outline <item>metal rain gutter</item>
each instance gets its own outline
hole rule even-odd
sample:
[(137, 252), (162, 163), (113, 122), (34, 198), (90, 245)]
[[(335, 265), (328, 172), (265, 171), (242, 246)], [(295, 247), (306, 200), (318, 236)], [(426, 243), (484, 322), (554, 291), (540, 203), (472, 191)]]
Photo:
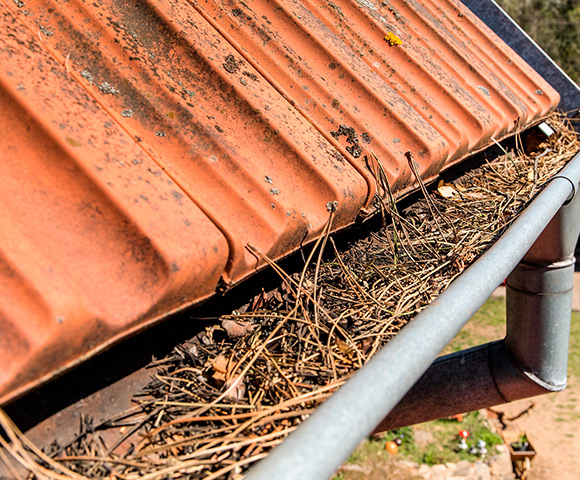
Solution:
[[(378, 353), (370, 362), (357, 372), (286, 440), (248, 473), (246, 480), (277, 479), (328, 479), (366, 435), (371, 433), (394, 408), (429, 367), (438, 354), (489, 297), (498, 284), (510, 274), (508, 300), (508, 333), (505, 341), (469, 350), (435, 362), (429, 372), (442, 371), (445, 377), (460, 375), (462, 385), (469, 385), (476, 395), (479, 388), (486, 392), (480, 400), (487, 406), (527, 396), (564, 388), (571, 303), (572, 252), (574, 242), (578, 235), (578, 221), (568, 222), (571, 217), (577, 217), (578, 196), (573, 196), (580, 181), (580, 153), (572, 160), (544, 189), (489, 251), (470, 267)], [(500, 380), (500, 392), (492, 385), (479, 385), (481, 373), (485, 383), (489, 376), (484, 370), (494, 369)], [(464, 411), (467, 395), (453, 397), (451, 404), (453, 412)], [(531, 267), (536, 279), (527, 285), (520, 272)], [(550, 251), (547, 247), (556, 234), (563, 240)], [(433, 398), (427, 398), (422, 404), (434, 410)], [(438, 381), (449, 397), (450, 384)], [(425, 399), (426, 390), (415, 391), (415, 397)], [(565, 258), (561, 269), (552, 260)], [(407, 417), (405, 425), (414, 423), (415, 419)], [(557, 314), (556, 325), (552, 326), (552, 315)], [(404, 403), (408, 412), (415, 405)], [(552, 278), (547, 282), (541, 281), (542, 276)], [(525, 325), (531, 321), (532, 329)], [(549, 237), (540, 236), (545, 231)]]

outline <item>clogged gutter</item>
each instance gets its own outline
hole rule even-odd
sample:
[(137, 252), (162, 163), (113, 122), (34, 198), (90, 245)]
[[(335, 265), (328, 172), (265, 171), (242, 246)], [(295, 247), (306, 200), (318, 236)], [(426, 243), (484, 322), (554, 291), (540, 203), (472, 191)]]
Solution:
[[(424, 197), (404, 210), (395, 204), (378, 157), (365, 158), (374, 173), (380, 195), (374, 200), (381, 228), (368, 228), (368, 235), (345, 248), (339, 248), (328, 234), (323, 236), (307, 254), (304, 271), (289, 276), (270, 261), (283, 280), (279, 289), (262, 293), (186, 343), (176, 347), (170, 356), (151, 365), (154, 379), (145, 391), (135, 397), (135, 408), (100, 425), (84, 424), (76, 441), (69, 445), (54, 445), (47, 458), (34, 453), (3, 415), (2, 428), (11, 434), (0, 440), (14, 457), (24, 461), (33, 478), (103, 478), (144, 479), (179, 478), (235, 478), (287, 436), (295, 427), (362, 365), (497, 239), (547, 181), (580, 149), (580, 141), (556, 114), (549, 121), (556, 133), (527, 155), (520, 145), (454, 181), (441, 182), (430, 192), (422, 185)], [(104, 445), (99, 432), (111, 428), (125, 432), (124, 438), (115, 445)], [(327, 232), (331, 229), (334, 209), (330, 205)], [(412, 155), (407, 156), (413, 169)]]

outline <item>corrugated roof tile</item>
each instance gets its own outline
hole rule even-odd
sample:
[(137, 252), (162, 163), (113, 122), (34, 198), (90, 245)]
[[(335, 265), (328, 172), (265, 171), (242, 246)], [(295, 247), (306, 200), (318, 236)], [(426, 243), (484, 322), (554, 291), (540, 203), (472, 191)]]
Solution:
[(353, 223), (360, 211), (370, 208), (377, 186), (365, 162), (378, 156), (394, 191), (400, 196), (417, 187), (405, 154), (411, 152), (425, 181), (434, 179), (440, 171), (494, 142), (540, 120), (558, 104), (558, 94), (460, 3), (454, 1), (278, 0), (139, 1), (28, 0), (0, 3), (0, 28), (5, 39), (0, 46), (0, 149), (3, 159), (0, 180), (0, 329), (0, 403), (8, 401), (92, 354), (175, 311), (212, 295), (221, 281), (226, 285), (241, 281), (260, 265), (248, 245), (273, 258), (280, 258), (319, 236), (329, 217), (327, 202), (339, 203), (332, 227), (339, 229)]

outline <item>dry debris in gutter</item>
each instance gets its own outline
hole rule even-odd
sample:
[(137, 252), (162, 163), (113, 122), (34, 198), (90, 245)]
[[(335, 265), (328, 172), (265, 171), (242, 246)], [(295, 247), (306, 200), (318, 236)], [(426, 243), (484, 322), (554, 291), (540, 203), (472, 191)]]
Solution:
[[(556, 133), (527, 155), (516, 140), (516, 148), (449, 183), (440, 182), (431, 193), (422, 183), (423, 198), (402, 211), (396, 204), (378, 157), (365, 159), (376, 179), (379, 193), (374, 203), (383, 225), (345, 249), (338, 249), (330, 234), (334, 210), (329, 208), (329, 220), (323, 235), (311, 249), (303, 272), (290, 276), (254, 249), (284, 279), (279, 289), (263, 293), (184, 344), (177, 346), (169, 356), (154, 363), (154, 378), (146, 390), (134, 398), (135, 408), (96, 426), (87, 419), (73, 444), (54, 445), (49, 453), (36, 449), (0, 409), (0, 459), (9, 464), (8, 453), (29, 471), (29, 479), (195, 479), (238, 478), (254, 462), (264, 457), (341, 385), (353, 371), (361, 367), (409, 321), (491, 246), (546, 182), (580, 149), (580, 143), (563, 118), (555, 113), (548, 121)], [(114, 428), (126, 432), (121, 440), (112, 445), (106, 445), (99, 432)], [(408, 154), (409, 165), (414, 169), (412, 154)]]

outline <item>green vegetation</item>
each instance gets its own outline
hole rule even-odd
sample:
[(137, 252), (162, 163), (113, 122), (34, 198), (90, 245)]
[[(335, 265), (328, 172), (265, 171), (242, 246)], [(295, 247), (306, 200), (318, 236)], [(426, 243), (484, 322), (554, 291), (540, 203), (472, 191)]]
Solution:
[(526, 434), (522, 434), (524, 435), (520, 435), (520, 436), (516, 442), (512, 442), (511, 445), (514, 450), (521, 450), (526, 448), (529, 446), (529, 442), (528, 438)]
[(572, 312), (572, 319), (570, 339), (568, 363), (568, 369), (569, 375), (575, 377), (575, 381), (580, 380), (580, 312)]
[[(461, 423), (454, 419), (441, 419), (411, 427), (404, 428), (385, 433), (381, 440), (382, 446), (389, 440), (402, 436), (402, 443), (398, 450), (402, 457), (419, 464), (424, 463), (428, 465), (443, 464), (449, 462), (455, 463), (463, 460), (474, 461), (481, 459), (481, 455), (468, 451), (472, 447), (476, 447), (478, 439), (484, 441), (488, 450), (493, 452), (493, 446), (503, 443), (501, 437), (495, 433), (491, 431), (485, 418), (478, 412), (472, 412), (465, 415)], [(432, 434), (433, 441), (422, 447), (418, 446), (415, 441), (414, 434), (417, 430)], [(462, 430), (469, 431), (469, 436), (466, 440), (467, 450), (458, 449), (459, 439), (458, 433)]]
[(506, 11), (550, 56), (576, 83), (580, 82), (580, 2), (576, 0), (496, 0)]
[[(387, 451), (386, 445), (388, 441), (400, 440), (397, 457), (418, 464), (426, 464), (430, 466), (437, 464), (444, 464), (450, 462), (456, 463), (462, 460), (466, 460), (471, 462), (480, 460), (487, 455), (495, 453), (494, 446), (502, 443), (501, 437), (489, 429), (486, 419), (478, 412), (472, 412), (464, 416), (461, 422), (454, 419), (443, 419), (430, 422), (411, 427), (405, 427), (368, 438), (347, 460), (348, 464), (364, 465), (380, 463), (384, 464), (394, 457)], [(459, 432), (466, 429), (470, 434), (466, 440), (467, 448), (463, 450), (459, 448)], [(483, 440), (489, 453), (482, 455), (469, 450), (476, 447), (478, 440)], [(428, 444), (419, 445), (415, 438), (419, 433), (432, 439)], [(339, 473), (332, 480), (341, 480), (345, 477), (343, 473)]]

